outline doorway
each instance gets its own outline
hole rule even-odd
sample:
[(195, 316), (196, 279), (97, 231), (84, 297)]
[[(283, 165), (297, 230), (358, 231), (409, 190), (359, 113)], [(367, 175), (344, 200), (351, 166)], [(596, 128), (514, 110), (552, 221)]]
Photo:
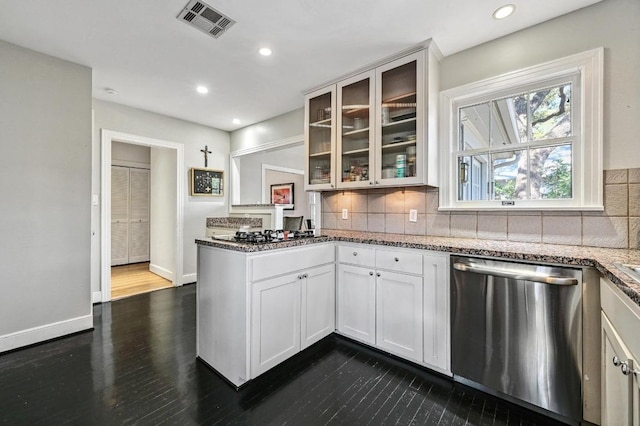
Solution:
[[(111, 268), (112, 222), (111, 200), (112, 190), (111, 170), (112, 162), (112, 145), (117, 142), (152, 147), (152, 164), (154, 164), (153, 153), (156, 152), (159, 175), (170, 179), (157, 185), (160, 189), (154, 189), (153, 178), (150, 192), (161, 191), (158, 197), (171, 207), (158, 209), (156, 221), (151, 214), (151, 268), (157, 258), (158, 266), (152, 272), (168, 280), (174, 286), (182, 286), (183, 256), (183, 201), (185, 177), (182, 172), (184, 161), (184, 148), (182, 144), (102, 129), (101, 134), (101, 197), (102, 201), (101, 216), (101, 292), (102, 302), (112, 301), (112, 272)], [(163, 246), (165, 250), (154, 250), (154, 245)], [(153, 229), (155, 225), (163, 227), (161, 232)], [(158, 235), (154, 240), (153, 235)]]

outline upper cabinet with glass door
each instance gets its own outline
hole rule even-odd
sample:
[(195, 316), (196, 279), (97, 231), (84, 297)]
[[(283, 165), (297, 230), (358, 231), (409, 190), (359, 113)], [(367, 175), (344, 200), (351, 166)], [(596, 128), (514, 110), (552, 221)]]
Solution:
[(338, 183), (338, 188), (358, 188), (373, 184), (374, 147), (373, 149), (375, 116), (373, 106), (374, 92), (374, 81), (375, 73), (371, 71), (341, 82), (337, 84), (338, 100), (338, 128), (337, 149), (338, 153), (337, 160), (337, 172), (341, 174)]
[(335, 116), (336, 94), (335, 85), (309, 94), (305, 98), (305, 150), (306, 154), (305, 175), (305, 190), (326, 190), (335, 189), (336, 182), (334, 168), (335, 162), (334, 155), (336, 151), (335, 134)]
[[(377, 66), (365, 72), (338, 81), (333, 85), (307, 95), (306, 116), (308, 121), (306, 142), (308, 154), (307, 189), (364, 188), (379, 186), (437, 185), (437, 97), (438, 93), (437, 66), (441, 56), (433, 42), (428, 41), (414, 48), (379, 62)], [(314, 168), (310, 166), (313, 160), (315, 142), (311, 128), (320, 107), (312, 102), (323, 93), (332, 93), (336, 91), (337, 95), (336, 121), (331, 121), (336, 136), (335, 161), (331, 182), (338, 182), (335, 186), (318, 186)], [(324, 177), (323, 185), (328, 178)]]

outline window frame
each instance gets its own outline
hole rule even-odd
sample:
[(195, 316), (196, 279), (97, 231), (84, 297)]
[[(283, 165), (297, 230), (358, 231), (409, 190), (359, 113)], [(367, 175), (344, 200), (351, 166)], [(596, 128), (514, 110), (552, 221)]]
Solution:
[[(603, 211), (603, 68), (604, 48), (595, 49), (443, 91), (440, 94), (441, 122), (440, 165), (440, 211), (468, 210), (492, 210), (501, 211), (524, 210), (564, 210)], [(572, 121), (574, 126), (572, 170), (573, 197), (569, 199), (549, 199), (515, 200), (506, 203), (501, 200), (484, 200), (470, 201), (458, 200), (458, 156), (461, 152), (459, 148), (459, 109), (485, 101), (515, 94), (521, 91), (553, 85), (559, 78), (572, 82), (573, 98), (578, 100), (572, 104)], [(574, 83), (577, 74), (578, 85)], [(521, 144), (514, 144), (514, 149)]]

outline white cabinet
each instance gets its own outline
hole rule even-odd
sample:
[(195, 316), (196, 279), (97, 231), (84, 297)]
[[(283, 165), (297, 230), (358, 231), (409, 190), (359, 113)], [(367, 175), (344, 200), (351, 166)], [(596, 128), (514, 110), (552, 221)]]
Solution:
[(640, 358), (640, 309), (616, 288), (614, 284), (601, 278), (602, 328), (602, 415), (601, 422), (603, 426), (614, 425), (619, 426), (630, 425), (636, 426), (640, 425), (640, 366), (638, 362)]
[(423, 317), (423, 360), (425, 364), (445, 374), (451, 374), (450, 357), (450, 294), (448, 260), (448, 255), (444, 253), (430, 253), (424, 255)]
[(335, 289), (335, 265), (331, 264), (316, 268), (300, 274), (301, 284), (301, 349), (304, 349), (325, 337), (331, 334), (335, 331), (335, 308), (336, 304)]
[(332, 333), (335, 329), (335, 251), (332, 244), (327, 244), (286, 250), (286, 251), (256, 255), (250, 259), (251, 275), (254, 281), (251, 285), (251, 370), (250, 377), (254, 378)]
[(376, 273), (376, 345), (381, 348), (390, 352), (418, 362), (422, 361), (422, 290), (423, 285), (422, 277), (379, 270)]
[(441, 56), (433, 42), (429, 41), (409, 52), (382, 60), (368, 71), (342, 79), (338, 79), (335, 83), (307, 94), (305, 105), (306, 174), (305, 190), (329, 190), (341, 188), (365, 188), (376, 186), (437, 185), (437, 64)]
[(300, 320), (301, 298), (300, 275), (292, 274), (253, 284), (251, 302), (251, 376), (254, 377), (266, 371), (300, 351)]
[(367, 268), (343, 264), (338, 264), (337, 287), (338, 291), (337, 300), (337, 310), (338, 324), (337, 328), (339, 332), (354, 339), (373, 345), (376, 339), (375, 330), (376, 289), (375, 274), (372, 268)]
[(435, 369), (446, 374), (450, 374), (449, 286), (447, 276), (448, 255), (407, 249), (381, 248), (365, 245), (343, 243), (338, 245), (337, 304), (338, 332), (353, 339), (372, 345), (391, 353)]
[(335, 328), (335, 249), (334, 243), (316, 243), (307, 246), (265, 251), (260, 253), (248, 253), (198, 244), (197, 325), (197, 356), (235, 385), (240, 386), (333, 332)]

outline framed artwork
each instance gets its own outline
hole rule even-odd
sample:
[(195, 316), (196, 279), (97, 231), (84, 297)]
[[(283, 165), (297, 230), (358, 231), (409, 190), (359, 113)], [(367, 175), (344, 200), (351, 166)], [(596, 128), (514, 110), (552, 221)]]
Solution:
[(223, 196), (223, 191), (224, 185), (223, 176), (224, 172), (220, 170), (205, 169), (199, 168), (191, 168), (191, 196)]
[(294, 183), (285, 183), (283, 184), (273, 184), (270, 186), (271, 190), (271, 204), (281, 204), (286, 205), (285, 210), (294, 210)]

